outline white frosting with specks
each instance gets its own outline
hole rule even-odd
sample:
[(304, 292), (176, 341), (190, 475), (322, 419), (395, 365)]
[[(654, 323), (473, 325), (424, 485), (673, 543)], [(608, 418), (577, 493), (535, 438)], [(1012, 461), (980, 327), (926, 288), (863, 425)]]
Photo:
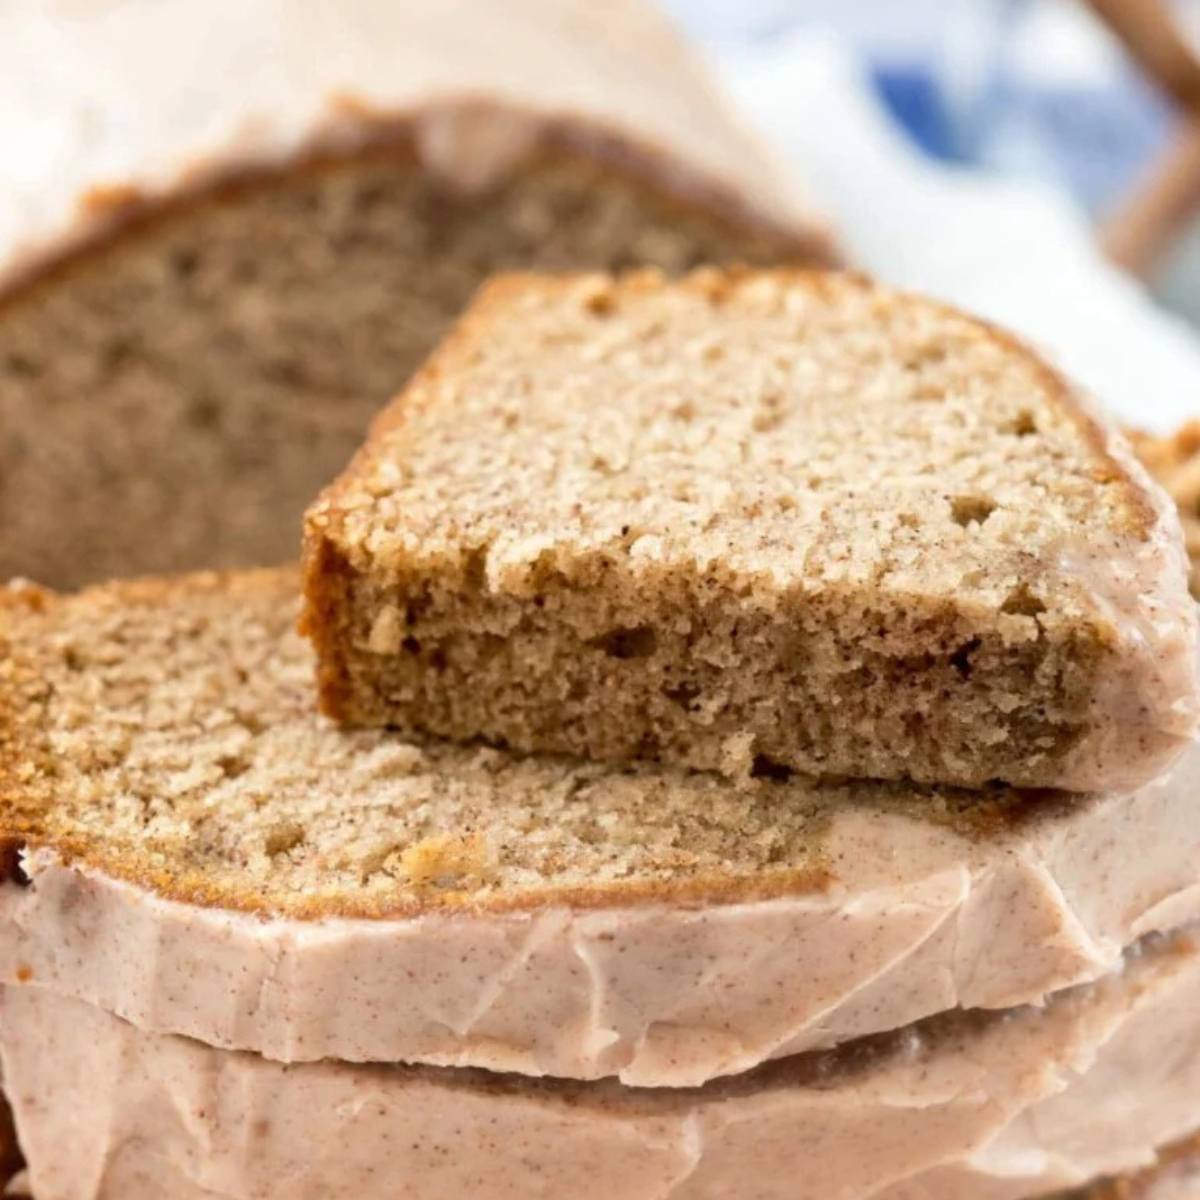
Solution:
[(149, 1035), (88, 1005), (28, 989), (5, 989), (0, 1005), (0, 1052), (37, 1195), (63, 1200), (225, 1197), (229, 1200), (394, 1200), (399, 1185), (410, 1200), (523, 1200), (533, 1196), (594, 1200), (869, 1200), (1008, 1200), (1057, 1192), (1101, 1175), (1146, 1165), (1154, 1148), (1192, 1129), (1200, 1083), (1200, 953), (1178, 948), (1150, 952), (1113, 977), (1038, 1009), (1026, 1009), (946, 1037), (914, 1032), (864, 1056), (803, 1058), (747, 1080), (720, 1081), (692, 1091), (627, 1089), (611, 1082), (549, 1085), (458, 1071), (318, 1063), (289, 1067), (174, 1037)]
[(1135, 939), (1200, 919), (1200, 827), (1195, 818), (1200, 752), (1193, 750), (1166, 781), (1048, 813), (1005, 835), (977, 840), (897, 812), (849, 804), (835, 813), (822, 842), (829, 887), (743, 902), (630, 901), (597, 908), (550, 905), (513, 912), (430, 912), (409, 918), (304, 920), (243, 914), (166, 899), (35, 848), (25, 855), (31, 886), (0, 885), (0, 982), (27, 983), (90, 1002), (153, 1032), (183, 1034), (216, 1046), (257, 1051), (277, 1060), (407, 1061), (586, 1079), (616, 1074), (628, 1084), (683, 1086), (750, 1069), (760, 1062), (895, 1028), (955, 1006), (1005, 1008), (1108, 973)]

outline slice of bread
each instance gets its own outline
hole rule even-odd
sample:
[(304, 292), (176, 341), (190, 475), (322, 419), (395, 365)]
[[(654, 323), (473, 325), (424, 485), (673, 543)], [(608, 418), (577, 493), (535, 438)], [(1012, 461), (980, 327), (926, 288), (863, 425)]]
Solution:
[(698, 1089), (639, 1089), (603, 1082), (538, 1081), (468, 1070), (352, 1066), (329, 1061), (289, 1066), (179, 1038), (147, 1034), (95, 1008), (31, 988), (6, 988), (0, 998), (0, 1051), (36, 1194), (57, 1200), (291, 1200), (295, 1197), (394, 1200), (401, 1179), (406, 1200), (508, 1200), (535, 1196), (576, 1200), (972, 1200), (1041, 1196), (1152, 1161), (1154, 1148), (1195, 1130), (1200, 1071), (1200, 952), (1182, 943), (1148, 950), (1115, 976), (1037, 1007), (1000, 1015), (952, 1014), (890, 1036), (782, 1062)]
[(344, 0), (332, 5), (254, 0), (159, 0), (151, 4), (76, 4), (0, 4), (0, 146), (0, 515), (0, 580), (18, 573), (55, 586), (151, 571), (278, 562), (295, 558), (302, 509), (354, 452), (372, 415), (421, 361), (482, 280), (497, 269), (656, 266), (674, 272), (702, 262), (830, 261), (830, 234), (781, 164), (732, 113), (697, 57), (650, 0)]
[(311, 649), (294, 631), (298, 578), (286, 570), (110, 585), (61, 599), (33, 589), (10, 589), (0, 613), (0, 835), (8, 871), (0, 890), (0, 979), (77, 995), (144, 1027), (285, 1059), (405, 1060), (655, 1085), (693, 1084), (774, 1058), (896, 1027), (956, 1005), (1009, 1007), (1109, 972), (1135, 938), (1200, 918), (1200, 828), (1194, 818), (1200, 754), (1189, 755), (1166, 784), (1070, 802), (998, 788), (984, 797), (948, 789), (759, 778), (741, 790), (720, 777), (647, 764), (613, 766), (411, 740), (381, 730), (341, 731), (314, 711)]
[(307, 514), (307, 629), (318, 649), (323, 707), (340, 720), (611, 760), (647, 758), (759, 777), (793, 771), (978, 785), (993, 781), (1076, 790), (1133, 786), (1158, 776), (1192, 739), (1198, 711), (1196, 628), (1177, 516), (1118, 435), (1097, 422), (1060, 377), (1009, 336), (937, 304), (845, 275), (783, 271), (699, 272), (676, 284), (655, 275), (507, 278), (486, 287), (458, 328), (375, 425), (365, 448)]

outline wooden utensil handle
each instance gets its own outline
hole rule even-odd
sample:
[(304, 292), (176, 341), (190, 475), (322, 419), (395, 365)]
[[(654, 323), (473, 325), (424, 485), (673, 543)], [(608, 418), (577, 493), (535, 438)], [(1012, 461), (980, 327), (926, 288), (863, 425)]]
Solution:
[(1101, 243), (1111, 260), (1140, 277), (1146, 277), (1200, 206), (1200, 59), (1183, 34), (1166, 0), (1087, 0), (1094, 11), (1121, 40), (1131, 58), (1189, 119), (1158, 162), (1100, 226)]

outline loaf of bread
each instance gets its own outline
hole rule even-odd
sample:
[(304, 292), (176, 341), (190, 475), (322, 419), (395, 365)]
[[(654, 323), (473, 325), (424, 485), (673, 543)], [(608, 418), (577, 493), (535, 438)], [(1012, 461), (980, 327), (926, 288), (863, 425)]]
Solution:
[(530, 751), (569, 752), (607, 760), (649, 758), (758, 778), (804, 772), (982, 786), (990, 781), (1082, 791), (1136, 785), (1157, 776), (1193, 738), (1197, 714), (1196, 620), (1177, 515), (1117, 433), (1104, 426), (1052, 370), (1008, 335), (935, 303), (840, 274), (704, 270), (676, 283), (651, 275), (508, 278), (488, 286), (456, 330), (377, 422), (361, 453), (309, 511), (306, 627), (318, 648), (324, 709), (347, 724), (386, 725)]
[(482, 279), (499, 268), (655, 265), (674, 272), (706, 261), (826, 261), (833, 253), (828, 233), (786, 171), (730, 113), (696, 56), (647, 0), (341, 0), (334, 4), (248, 0), (124, 0), (119, 4), (51, 0), (0, 5), (0, 518), (0, 579), (21, 574), (55, 586), (158, 570), (294, 560), (302, 509), (359, 444), (369, 418), (425, 355)]

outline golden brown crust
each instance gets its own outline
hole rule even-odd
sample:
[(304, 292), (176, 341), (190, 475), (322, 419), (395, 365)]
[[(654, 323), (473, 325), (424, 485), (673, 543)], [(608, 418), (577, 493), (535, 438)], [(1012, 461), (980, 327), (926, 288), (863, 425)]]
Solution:
[(264, 916), (285, 916), (303, 920), (320, 920), (334, 917), (368, 920), (404, 919), (435, 913), (484, 913), (502, 915), (560, 907), (581, 911), (660, 903), (679, 909), (784, 898), (826, 891), (833, 878), (821, 868), (777, 871), (754, 876), (712, 874), (670, 884), (640, 880), (592, 886), (551, 886), (489, 894), (482, 898), (473, 893), (442, 889), (386, 898), (340, 895), (305, 896), (283, 899), (256, 889), (215, 883), (197, 872), (183, 873), (155, 867), (135, 849), (116, 850), (52, 833), (49, 837), (10, 836), (3, 839), (5, 845), (31, 849), (48, 847), (65, 863), (90, 868), (168, 900), (199, 907)]
[(1133, 430), (1129, 435), (1135, 451), (1152, 474), (1165, 489), (1177, 505), (1184, 533), (1185, 545), (1192, 562), (1190, 582), (1193, 594), (1200, 599), (1200, 421), (1190, 421), (1170, 436), (1160, 437)]
[[(328, 715), (340, 712), (347, 700), (350, 681), (342, 658), (337, 654), (336, 613), (345, 602), (349, 566), (330, 538), (305, 535), (301, 568), (305, 591), (305, 602), (297, 622), (299, 633), (310, 640), (316, 653), (316, 682), (319, 705)], [(365, 453), (361, 447), (357, 455)]]
[(12, 849), (15, 838), (37, 828), (36, 811), (47, 801), (47, 782), (52, 775), (49, 751), (38, 717), (38, 699), (43, 687), (34, 666), (25, 659), (16, 625), (22, 616), (42, 613), (56, 601), (53, 594), (34, 585), (15, 583), (0, 591), (0, 796), (4, 803), (0, 823), (0, 852), (9, 874), (14, 860)]

